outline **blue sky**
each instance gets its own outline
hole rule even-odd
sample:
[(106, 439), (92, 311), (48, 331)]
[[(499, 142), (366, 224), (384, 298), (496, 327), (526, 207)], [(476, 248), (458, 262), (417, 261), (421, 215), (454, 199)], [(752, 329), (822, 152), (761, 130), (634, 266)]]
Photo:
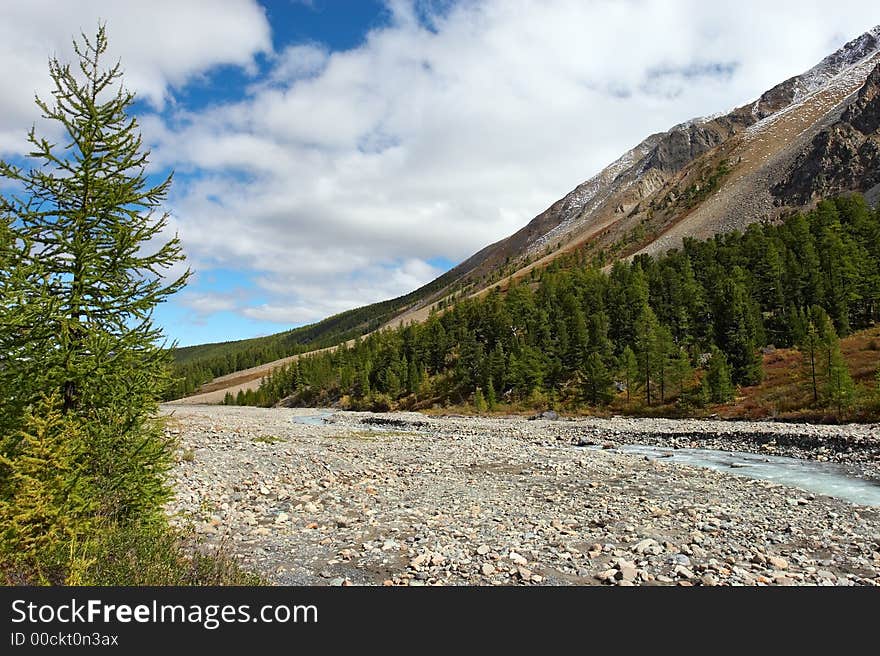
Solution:
[(0, 29), (0, 157), (15, 158), (23, 153), (25, 131), (38, 120), (32, 93), (47, 93), (46, 57), (52, 53), (68, 57), (71, 34), (106, 20), (112, 54), (123, 61), (126, 85), (138, 93), (136, 111), (152, 155), (152, 175), (177, 172), (167, 207), (196, 276), (190, 285), (155, 314), (168, 336), (183, 345), (243, 338), (285, 330), (357, 306), (410, 292), (493, 241), (503, 238), (648, 135), (688, 119), (744, 105), (772, 85), (809, 68), (846, 41), (880, 23), (880, 3), (840, 0), (833, 13), (819, 0), (738, 3), (736, 8), (693, 0), (404, 0), (371, 1), (295, 0), (153, 0), (149, 3), (122, 3), (111, 0), (9, 0)]

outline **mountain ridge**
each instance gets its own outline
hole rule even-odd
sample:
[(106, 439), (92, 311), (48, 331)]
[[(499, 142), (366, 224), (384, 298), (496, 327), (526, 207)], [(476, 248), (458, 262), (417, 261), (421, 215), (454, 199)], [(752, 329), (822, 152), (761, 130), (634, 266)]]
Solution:
[[(850, 191), (865, 192), (869, 200), (880, 198), (880, 118), (880, 24), (840, 48), (807, 71), (779, 83), (756, 99), (727, 113), (692, 119), (650, 136), (551, 205), (510, 237), (491, 243), (437, 279), (402, 297), (356, 310), (367, 318), (345, 335), (376, 329), (376, 316), (384, 315), (380, 326), (391, 327), (422, 319), (460, 297), (480, 295), (572, 250), (583, 249), (587, 256), (607, 262), (640, 254), (657, 254), (679, 246), (686, 237), (705, 238), (759, 221), (773, 221), (793, 211), (808, 209), (819, 196)], [(859, 164), (838, 175), (843, 159)], [(328, 337), (317, 335), (314, 342), (325, 347)]]

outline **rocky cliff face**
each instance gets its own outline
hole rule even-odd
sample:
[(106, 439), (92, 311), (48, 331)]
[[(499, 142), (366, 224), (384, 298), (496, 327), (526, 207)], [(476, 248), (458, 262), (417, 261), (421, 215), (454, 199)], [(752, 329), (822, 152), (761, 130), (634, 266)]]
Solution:
[(779, 203), (791, 206), (805, 205), (819, 198), (850, 191), (866, 192), (880, 184), (880, 64), (872, 72), (854, 100), (841, 115), (841, 119), (829, 128), (818, 133), (809, 146), (799, 154), (792, 169), (783, 181), (774, 186), (772, 190)]
[(685, 237), (707, 238), (717, 233), (746, 227), (751, 222), (775, 219), (789, 211), (808, 207), (819, 197), (849, 191), (866, 192), (869, 201), (880, 201), (880, 25), (851, 41), (806, 72), (778, 84), (756, 100), (725, 115), (692, 120), (650, 137), (548, 208), (515, 234), (487, 247), (446, 274), (449, 284), (439, 291), (424, 295), (395, 321), (415, 317), (438, 299), (460, 289), (476, 294), (505, 281), (503, 276), (520, 276), (571, 249), (582, 248), (611, 260), (643, 253), (655, 254), (681, 245)]

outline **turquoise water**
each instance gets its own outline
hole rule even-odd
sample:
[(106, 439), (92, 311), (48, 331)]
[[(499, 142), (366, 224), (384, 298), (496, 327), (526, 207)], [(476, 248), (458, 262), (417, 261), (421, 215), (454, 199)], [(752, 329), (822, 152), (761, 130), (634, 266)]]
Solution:
[[(880, 482), (863, 479), (853, 474), (843, 465), (782, 456), (762, 455), (745, 452), (684, 448), (674, 449), (643, 445), (621, 445), (613, 451), (721, 471), (747, 478), (769, 481), (802, 489), (815, 494), (830, 496), (856, 504), (871, 506), (880, 506)], [(327, 418), (333, 415), (333, 411), (319, 411), (312, 415), (298, 416), (291, 418), (294, 423), (317, 426), (324, 425)]]
[(855, 476), (843, 465), (782, 456), (762, 455), (744, 452), (684, 448), (675, 450), (659, 447), (640, 445), (623, 445), (613, 450), (625, 453), (659, 459), (664, 461), (704, 467), (748, 478), (763, 480), (799, 488), (816, 494), (834, 497), (856, 504), (871, 506), (880, 506), (880, 483)]

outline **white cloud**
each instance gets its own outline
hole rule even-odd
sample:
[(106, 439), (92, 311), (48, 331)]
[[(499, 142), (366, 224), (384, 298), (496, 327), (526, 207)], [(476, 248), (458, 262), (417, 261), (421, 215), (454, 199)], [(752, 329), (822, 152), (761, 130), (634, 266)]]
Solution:
[(234, 298), (229, 295), (224, 294), (198, 293), (189, 293), (185, 292), (178, 299), (179, 304), (192, 310), (198, 315), (209, 315), (217, 312), (232, 310), (236, 308), (236, 303)]
[[(157, 163), (200, 175), (176, 184), (173, 206), (177, 226), (195, 266), (246, 270), (267, 296), (259, 307), (236, 307), (247, 316), (286, 323), (313, 320), (348, 308), (410, 291), (438, 273), (425, 262), (439, 256), (457, 261), (513, 231), (646, 136), (693, 117), (745, 104), (773, 85), (812, 66), (837, 47), (880, 22), (880, 4), (840, 0), (831, 11), (819, 0), (769, 2), (711, 3), (694, 0), (492, 0), (458, 3), (432, 15), (431, 3), (389, 2), (391, 24), (372, 31), (358, 49), (333, 53), (314, 43), (289, 44), (271, 58), (273, 70), (251, 85), (249, 98), (195, 113), (179, 107), (170, 122), (153, 115), (142, 122)], [(171, 70), (172, 56), (142, 65), (147, 47), (123, 53), (128, 69), (152, 100), (160, 102), (171, 88), (220, 58), (243, 66), (269, 43), (257, 9), (247, 39), (234, 28), (223, 43), (216, 35), (199, 42), (214, 54)], [(158, 13), (153, 2), (132, 24)], [(210, 24), (217, 12), (194, 11)]]
[(38, 115), (33, 100), (35, 91), (49, 99), (50, 84), (47, 72), (47, 60), (51, 54), (67, 60), (70, 56), (72, 38), (82, 32), (92, 37), (100, 20), (106, 22), (110, 43), (107, 61), (122, 60), (126, 85), (158, 108), (167, 101), (173, 88), (179, 87), (217, 65), (224, 64), (244, 67), (255, 71), (254, 55), (271, 52), (271, 31), (263, 9), (255, 0), (212, 0), (209, 7), (204, 2), (182, 2), (178, 0), (151, 0), (147, 2), (120, 2), (113, 0), (23, 0), (3, 2), (3, 17), (0, 25), (0, 154), (21, 151), (25, 131)]

